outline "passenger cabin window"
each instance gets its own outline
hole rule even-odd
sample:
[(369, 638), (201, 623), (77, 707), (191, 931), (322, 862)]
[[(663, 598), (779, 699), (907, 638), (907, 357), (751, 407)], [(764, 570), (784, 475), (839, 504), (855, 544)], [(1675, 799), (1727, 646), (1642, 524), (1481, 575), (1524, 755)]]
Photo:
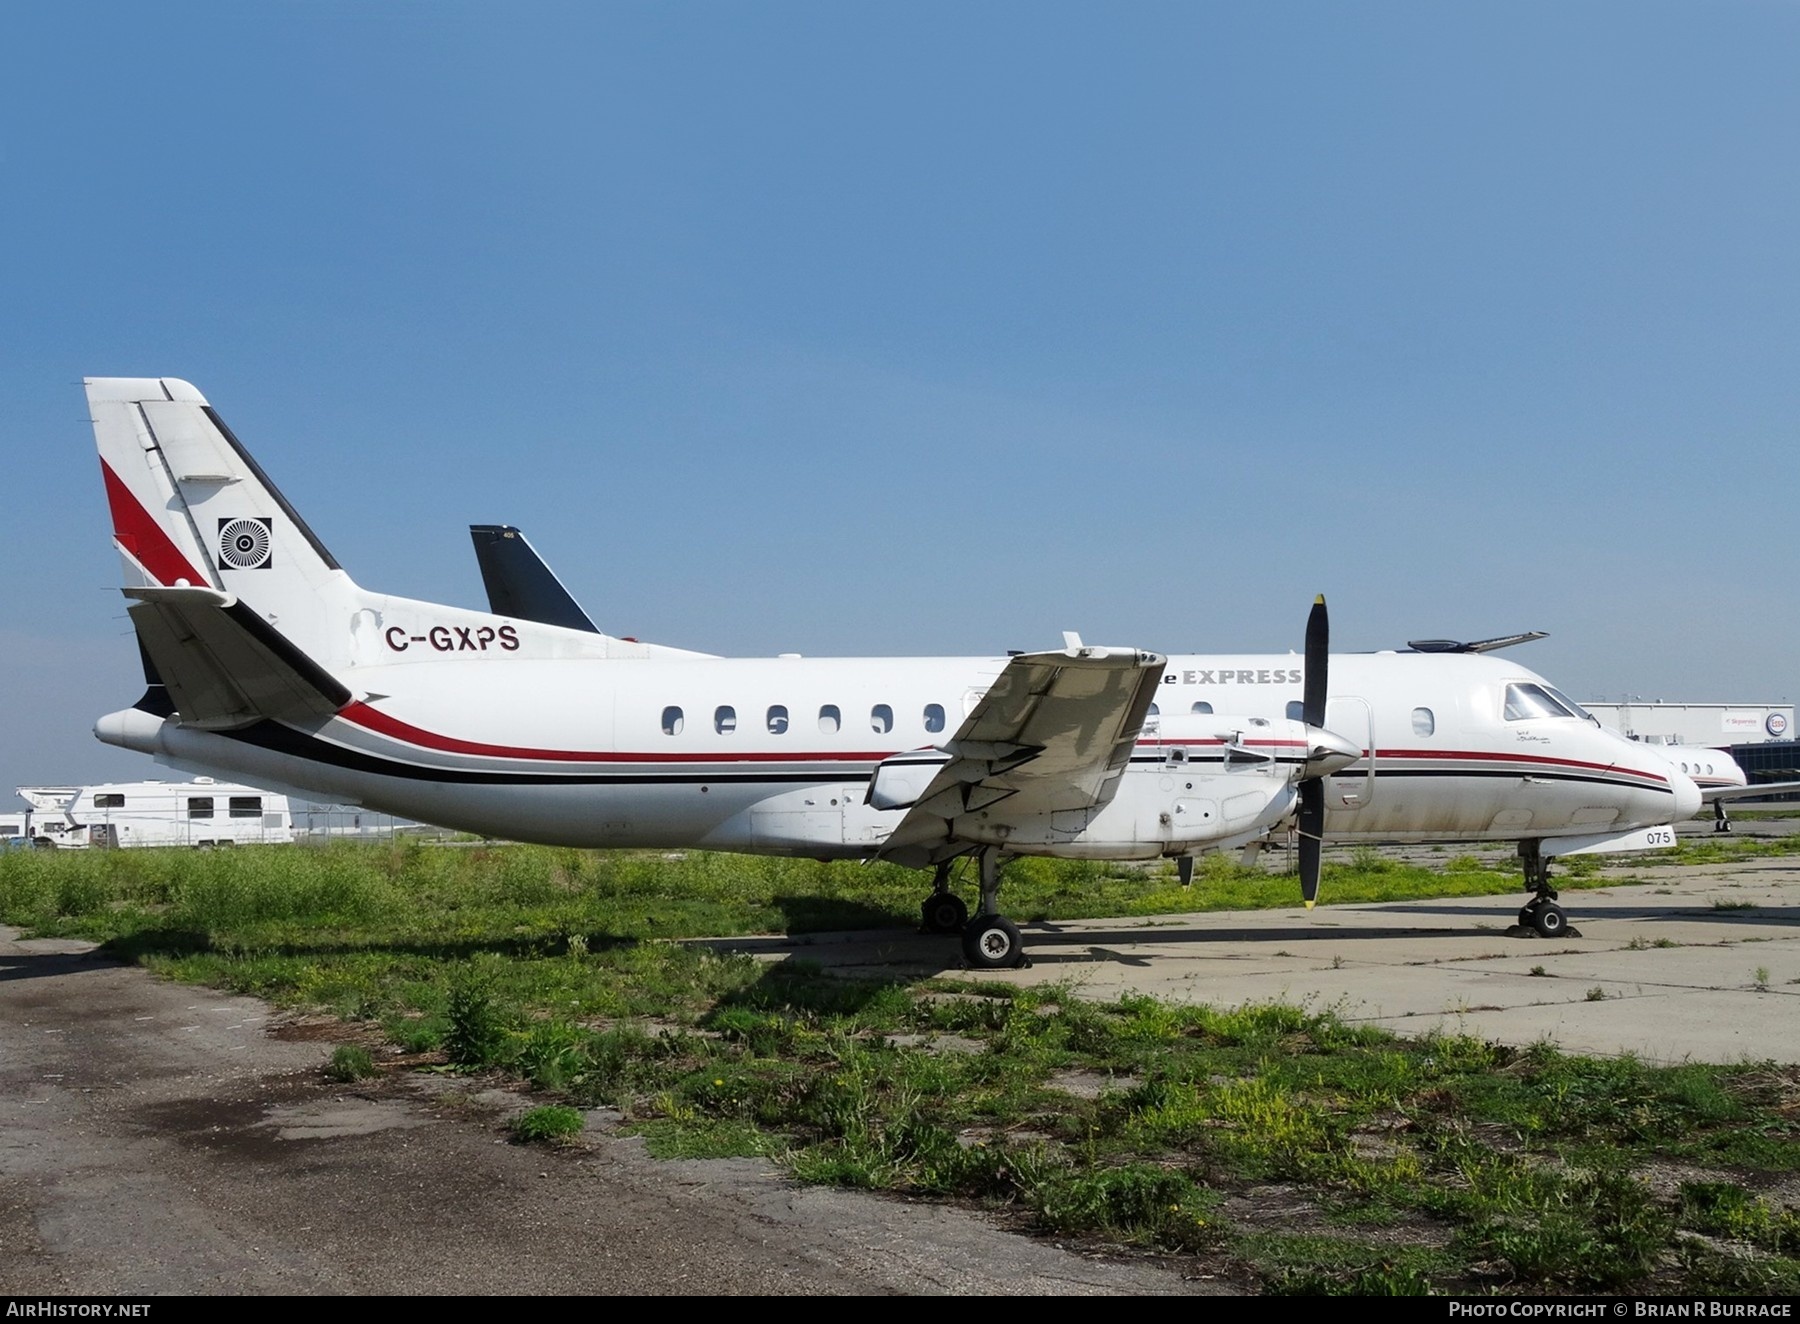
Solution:
[(819, 709), (818, 725), (821, 732), (827, 734), (834, 734), (839, 730), (841, 723), (841, 711), (836, 705), (824, 705)]
[(1295, 721), (1305, 721), (1303, 701), (1295, 700), (1287, 703), (1285, 709), (1287, 719)]
[(1191, 713), (1194, 715), (1211, 715), (1214, 711), (1212, 703), (1204, 701), (1197, 701), (1191, 705)]
[(126, 801), (123, 793), (102, 793), (95, 796), (94, 803), (96, 808), (123, 808)]
[(210, 797), (191, 797), (188, 802), (188, 816), (189, 820), (200, 819), (211, 819), (214, 815), (214, 800)]
[(715, 709), (714, 723), (716, 733), (727, 734), (735, 732), (737, 724), (737, 719), (734, 706), (722, 705)]
[(872, 731), (877, 734), (886, 734), (892, 731), (894, 724), (894, 717), (892, 707), (886, 704), (877, 704), (871, 710), (870, 719)]
[(1148, 707), (1146, 715), (1149, 718), (1154, 718), (1159, 716), (1160, 712), (1159, 706), (1153, 702)]
[(923, 713), (924, 727), (927, 732), (934, 733), (943, 731), (945, 726), (945, 708), (941, 705), (936, 703), (926, 704)]
[(1416, 707), (1411, 712), (1412, 727), (1415, 735), (1426, 737), (1433, 735), (1435, 730), (1435, 718), (1432, 710), (1427, 707)]
[(680, 734), (684, 724), (683, 710), (677, 706), (668, 706), (662, 711), (661, 726), (664, 734), (672, 736)]
[(789, 716), (788, 709), (783, 705), (771, 705), (767, 711), (767, 728), (770, 733), (779, 735), (787, 732), (789, 725)]
[(262, 811), (262, 798), (258, 796), (235, 796), (228, 799), (229, 814), (230, 818), (260, 818)]
[(1505, 693), (1505, 717), (1508, 721), (1585, 716), (1586, 714), (1573, 711), (1544, 686), (1526, 683), (1515, 683), (1507, 685)]

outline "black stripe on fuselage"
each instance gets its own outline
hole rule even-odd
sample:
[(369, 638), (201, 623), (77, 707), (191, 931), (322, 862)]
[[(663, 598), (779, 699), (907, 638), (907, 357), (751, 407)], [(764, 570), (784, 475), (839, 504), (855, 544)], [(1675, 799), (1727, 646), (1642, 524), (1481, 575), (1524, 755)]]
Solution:
[[(1430, 769), (1380, 769), (1375, 775), (1378, 781), (1400, 778), (1447, 778), (1520, 779), (1528, 777), (1544, 781), (1575, 782), (1638, 790), (1669, 792), (1669, 787), (1592, 773), (1510, 768), (1481, 768), (1456, 766)], [(1212, 773), (1223, 767), (1223, 761), (1217, 758), (1189, 758), (1182, 764), (1168, 764), (1166, 759), (1159, 756), (1152, 758), (1137, 757), (1131, 760), (1134, 765), (1166, 765), (1172, 770), (1185, 766), (1203, 768)], [(1372, 775), (1366, 768), (1332, 773), (1332, 779), (1366, 779)], [(1276, 761), (1280, 767), (1292, 767), (1301, 760), (1284, 759)]]
[(777, 772), (643, 773), (633, 772), (584, 774), (512, 772), (439, 768), (409, 764), (337, 745), (273, 722), (263, 721), (240, 730), (213, 733), (283, 755), (363, 773), (446, 784), (505, 785), (770, 784), (817, 784), (836, 781), (867, 782), (873, 770), (868, 767), (840, 772)]
[[(1576, 782), (1617, 788), (1673, 794), (1671, 787), (1608, 777), (1602, 774), (1587, 774), (1541, 770), (1526, 771), (1502, 769), (1481, 770), (1467, 768), (1402, 770), (1380, 769), (1376, 775), (1377, 782), (1398, 778), (1465, 777), (1518, 780), (1528, 778), (1543, 781)], [(1367, 772), (1333, 774), (1338, 777), (1368, 777)]]
[[(239, 730), (213, 733), (281, 754), (352, 771), (417, 781), (465, 785), (556, 785), (811, 784), (870, 781), (872, 767), (826, 771), (719, 771), (687, 773), (542, 773), (442, 768), (410, 764), (341, 746), (269, 720)], [(1378, 778), (1474, 777), (1515, 779), (1527, 775), (1545, 780), (1586, 783), (1639, 790), (1666, 790), (1588, 774), (1492, 769), (1451, 768), (1434, 770), (1380, 770)], [(1338, 777), (1367, 777), (1367, 771), (1334, 773)], [(1134, 763), (1165, 762), (1161, 759), (1132, 759)], [(1208, 760), (1189, 760), (1191, 766)]]

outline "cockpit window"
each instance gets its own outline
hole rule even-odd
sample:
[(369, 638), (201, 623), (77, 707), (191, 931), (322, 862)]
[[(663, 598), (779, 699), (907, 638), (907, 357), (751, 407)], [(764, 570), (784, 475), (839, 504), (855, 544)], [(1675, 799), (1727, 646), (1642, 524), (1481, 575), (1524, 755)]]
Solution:
[(1598, 719), (1561, 691), (1553, 687), (1545, 686), (1545, 690), (1574, 715), (1588, 721), (1597, 726), (1601, 724)]
[(1505, 688), (1505, 718), (1509, 721), (1587, 716), (1579, 707), (1560, 699), (1556, 692), (1543, 685), (1524, 683), (1512, 683)]

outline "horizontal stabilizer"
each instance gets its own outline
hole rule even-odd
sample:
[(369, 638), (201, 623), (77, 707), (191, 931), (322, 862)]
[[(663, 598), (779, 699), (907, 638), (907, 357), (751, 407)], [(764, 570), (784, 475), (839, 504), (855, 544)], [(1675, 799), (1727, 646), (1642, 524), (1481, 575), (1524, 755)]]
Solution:
[(351, 701), (352, 693), (235, 596), (208, 587), (128, 587), (126, 596), (138, 601), (128, 609), (140, 641), (184, 725), (220, 730), (238, 728), (265, 719), (300, 721), (330, 717)]
[(492, 612), (500, 616), (597, 634), (602, 633), (516, 527), (499, 525), (471, 525), (470, 532)]

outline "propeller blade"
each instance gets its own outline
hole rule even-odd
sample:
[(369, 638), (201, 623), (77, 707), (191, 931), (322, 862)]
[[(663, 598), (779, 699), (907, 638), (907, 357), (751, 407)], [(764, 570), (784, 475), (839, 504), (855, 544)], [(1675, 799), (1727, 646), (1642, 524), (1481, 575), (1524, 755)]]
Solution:
[(1310, 612), (1306, 628), (1304, 654), (1303, 721), (1309, 726), (1324, 727), (1328, 685), (1329, 625), (1324, 595), (1318, 595)]
[(1307, 909), (1313, 908), (1318, 896), (1322, 863), (1322, 838), (1325, 816), (1325, 794), (1322, 779), (1312, 778), (1300, 783), (1298, 788), (1300, 799), (1298, 814), (1298, 857), (1302, 896)]
[[(1325, 825), (1325, 791), (1322, 777), (1313, 774), (1298, 784), (1299, 802), (1297, 817), (1300, 880), (1304, 903), (1310, 910), (1315, 904), (1319, 889), (1322, 864), (1322, 837)], [(1321, 594), (1316, 597), (1307, 622), (1304, 647), (1303, 720), (1309, 728), (1319, 729), (1323, 738), (1328, 694), (1329, 625), (1325, 597)]]

